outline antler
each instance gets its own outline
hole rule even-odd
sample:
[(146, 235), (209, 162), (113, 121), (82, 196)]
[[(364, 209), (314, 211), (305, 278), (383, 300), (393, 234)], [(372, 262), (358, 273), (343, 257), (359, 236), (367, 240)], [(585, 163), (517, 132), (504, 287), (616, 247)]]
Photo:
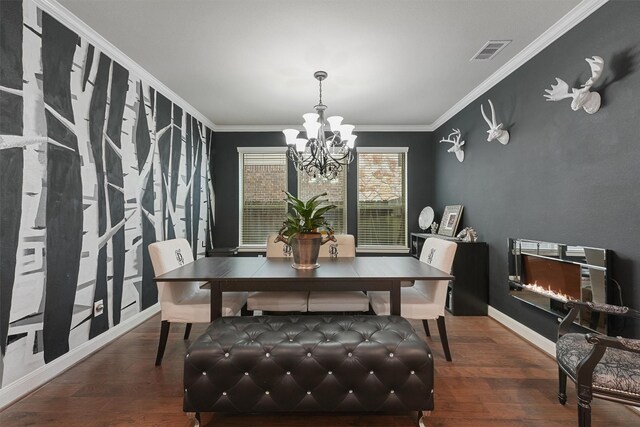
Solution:
[(594, 56), (591, 58), (584, 58), (589, 64), (591, 69), (592, 75), (582, 87), (589, 89), (600, 77), (602, 75), (604, 62), (603, 58), (598, 56)]
[[(450, 133), (447, 139), (442, 138), (439, 142), (441, 143), (444, 142), (451, 143), (455, 145), (459, 145), (459, 141), (461, 136), (461, 133), (459, 129), (454, 128), (452, 133)], [(451, 138), (453, 137), (457, 138), (454, 140)]]
[(491, 106), (492, 112), (492, 121), (489, 121), (489, 120), (484, 111), (482, 103), (481, 106), (481, 111), (484, 118), (486, 122), (491, 128), (495, 127), (495, 115), (493, 109), (493, 104), (492, 106), (490, 99), (489, 101)]
[(557, 85), (551, 85), (551, 89), (546, 89), (545, 91), (547, 94), (543, 96), (548, 99), (546, 101), (558, 101), (562, 99), (568, 98), (572, 98), (575, 96), (571, 93), (569, 93), (569, 88), (568, 84), (561, 79), (556, 77)]

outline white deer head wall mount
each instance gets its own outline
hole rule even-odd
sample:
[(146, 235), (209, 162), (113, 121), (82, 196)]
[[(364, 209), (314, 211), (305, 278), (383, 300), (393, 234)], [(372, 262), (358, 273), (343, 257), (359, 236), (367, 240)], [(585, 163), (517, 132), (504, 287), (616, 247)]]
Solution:
[(584, 58), (589, 63), (592, 75), (579, 89), (573, 88), (570, 94), (568, 84), (559, 78), (556, 78), (557, 84), (555, 85), (552, 84), (550, 89), (545, 90), (547, 101), (558, 101), (567, 98), (572, 98), (571, 108), (576, 111), (582, 108), (589, 114), (593, 114), (599, 110), (601, 103), (601, 98), (599, 92), (591, 92), (590, 90), (594, 83), (599, 79), (602, 74), (604, 65), (604, 60), (598, 56), (594, 56), (591, 58)]
[(481, 105), (481, 111), (484, 118), (490, 128), (487, 130), (488, 136), (487, 141), (490, 142), (494, 140), (498, 140), (501, 144), (505, 145), (508, 144), (510, 136), (508, 131), (503, 129), (503, 123), (497, 124), (496, 121), (495, 109), (490, 99), (488, 101), (491, 108), (491, 114), (492, 118), (489, 120), (483, 109), (483, 105)]
[(461, 133), (459, 129), (454, 128), (452, 134), (451, 132), (447, 139), (442, 138), (439, 142), (441, 143), (444, 142), (453, 144), (452, 147), (446, 151), (450, 153), (455, 153), (456, 156), (459, 162), (463, 162), (464, 158), (464, 152), (463, 147), (466, 141), (460, 141)]

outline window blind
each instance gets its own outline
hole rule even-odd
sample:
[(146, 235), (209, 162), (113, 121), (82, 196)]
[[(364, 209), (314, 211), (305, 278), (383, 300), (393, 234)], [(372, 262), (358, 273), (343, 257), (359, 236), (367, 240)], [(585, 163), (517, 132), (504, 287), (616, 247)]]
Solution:
[(287, 209), (283, 191), (287, 189), (287, 162), (285, 153), (253, 153), (240, 153), (241, 159), (240, 163), (242, 184), (240, 188), (241, 211), (240, 232), (240, 246), (265, 246), (267, 237), (271, 233), (276, 233), (281, 227), (286, 215)]
[(337, 177), (333, 180), (329, 180), (318, 178), (313, 178), (306, 173), (301, 171), (298, 172), (298, 197), (305, 202), (313, 196), (326, 192), (329, 203), (337, 206), (337, 208), (329, 211), (325, 214), (325, 218), (336, 234), (346, 234), (346, 202), (347, 192), (346, 181), (347, 173), (346, 168), (339, 172)]
[(407, 248), (406, 195), (406, 152), (358, 152), (357, 238), (359, 247), (402, 248)]

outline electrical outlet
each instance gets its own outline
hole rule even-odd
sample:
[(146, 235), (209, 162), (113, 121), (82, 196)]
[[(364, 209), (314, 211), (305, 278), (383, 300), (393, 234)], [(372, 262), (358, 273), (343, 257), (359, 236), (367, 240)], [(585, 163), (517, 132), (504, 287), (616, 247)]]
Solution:
[(93, 311), (94, 318), (100, 315), (104, 312), (104, 305), (103, 300), (101, 300), (94, 302)]

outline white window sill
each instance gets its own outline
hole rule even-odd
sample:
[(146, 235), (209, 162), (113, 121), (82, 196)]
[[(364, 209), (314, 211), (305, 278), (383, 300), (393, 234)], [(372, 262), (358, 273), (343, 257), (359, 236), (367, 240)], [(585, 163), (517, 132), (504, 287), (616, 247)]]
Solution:
[(245, 245), (243, 246), (239, 246), (238, 248), (238, 252), (266, 252), (266, 246), (264, 245), (257, 245), (253, 246), (249, 245)]

